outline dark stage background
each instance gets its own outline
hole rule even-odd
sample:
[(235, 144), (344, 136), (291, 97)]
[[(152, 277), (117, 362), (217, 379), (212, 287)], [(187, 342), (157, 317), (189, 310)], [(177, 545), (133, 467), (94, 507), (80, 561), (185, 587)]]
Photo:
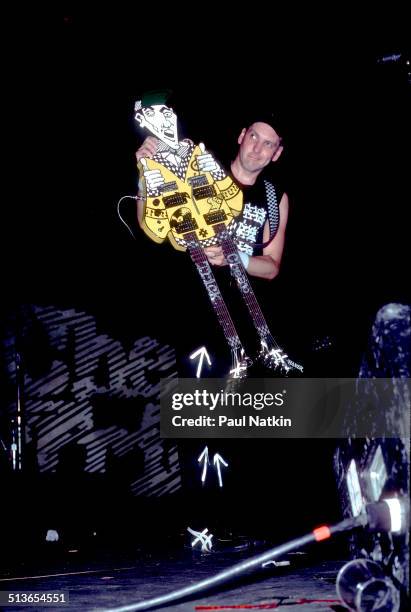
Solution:
[[(182, 494), (175, 447), (158, 440), (158, 378), (175, 374), (169, 328), (183, 323), (168, 320), (169, 305), (184, 273), (193, 282), (186, 259), (167, 245), (157, 246), (137, 232), (134, 240), (117, 218), (116, 204), (121, 196), (136, 193), (135, 151), (140, 141), (133, 120), (133, 102), (144, 90), (164, 86), (173, 89), (185, 133), (197, 142), (201, 140), (220, 160), (229, 161), (245, 113), (251, 105), (269, 104), (281, 113), (287, 150), (275, 170), (290, 195), (291, 208), (282, 272), (272, 283), (254, 283), (274, 334), (294, 356), (305, 359), (312, 376), (356, 376), (376, 310), (388, 302), (409, 302), (407, 271), (409, 141), (409, 67), (398, 15), (380, 27), (338, 31), (334, 21), (298, 36), (292, 23), (266, 31), (256, 16), (237, 26), (221, 27), (224, 44), (216, 45), (201, 32), (153, 26), (142, 34), (144, 20), (136, 13), (122, 15), (67, 12), (52, 46), (46, 45), (32, 72), (24, 118), (27, 133), (21, 139), (15, 193), (3, 212), (4, 286), (2, 337), (2, 460), (9, 521), (16, 520), (16, 508), (34, 495), (33, 526), (78, 524), (72, 517), (89, 504), (83, 528), (106, 527), (125, 512), (141, 537), (145, 521), (135, 521), (135, 513), (144, 513), (146, 521), (156, 521), (170, 505), (178, 523), (177, 501)], [(309, 492), (311, 477), (331, 455), (331, 448), (309, 447), (310, 465), (295, 464), (296, 445), (275, 450), (267, 444), (264, 457), (270, 476), (248, 505), (250, 523), (255, 520), (266, 496), (285, 490), (306, 501), (305, 522), (325, 520), (337, 513), (330, 463), (314, 488), (322, 500)], [(27, 445), (23, 457), (28, 476), (10, 474), (9, 446), (16, 398), (15, 350), (21, 355)], [(191, 300), (183, 318), (187, 333), (196, 322), (196, 303)], [(238, 490), (217, 501), (235, 507)], [(275, 466), (279, 460), (290, 469), (280, 476)], [(402, 53), (399, 61), (381, 61), (385, 56)], [(56, 52), (54, 68), (49, 57)]]

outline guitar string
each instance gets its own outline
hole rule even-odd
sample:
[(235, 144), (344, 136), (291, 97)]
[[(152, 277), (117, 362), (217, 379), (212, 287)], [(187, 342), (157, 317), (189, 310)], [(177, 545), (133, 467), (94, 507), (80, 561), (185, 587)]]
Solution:
[[(191, 234), (184, 237), (187, 239), (189, 253), (196, 267), (205, 286), (211, 302), (222, 328), (231, 348), (243, 349), (242, 345), (234, 324), (223, 297), (215, 279), (213, 272), (204, 251), (198, 242), (196, 236)], [(199, 270), (200, 265), (205, 267), (207, 271), (212, 278), (215, 292), (215, 300), (212, 300), (209, 294), (203, 277)]]
[[(215, 233), (222, 235), (221, 246), (226, 259), (229, 254), (234, 256), (238, 265), (237, 270), (238, 274), (234, 273), (233, 267), (230, 265), (230, 271), (236, 282), (246, 304), (254, 324), (260, 337), (275, 347), (275, 349), (280, 349), (280, 347), (272, 335), (270, 331), (267, 323), (249, 280), (237, 251), (237, 248), (233, 240), (225, 230), (225, 225), (218, 225), (214, 226)], [(248, 290), (243, 290), (245, 286)], [(266, 329), (266, 333), (262, 332)]]
[[(216, 299), (211, 301), (218, 318), (223, 328), (226, 337), (231, 339), (233, 343), (240, 347), (241, 345), (233, 322), (220, 292), (216, 293)], [(200, 253), (195, 250), (193, 251), (190, 250), (194, 262), (197, 266), (206, 264), (206, 262), (199, 257)]]

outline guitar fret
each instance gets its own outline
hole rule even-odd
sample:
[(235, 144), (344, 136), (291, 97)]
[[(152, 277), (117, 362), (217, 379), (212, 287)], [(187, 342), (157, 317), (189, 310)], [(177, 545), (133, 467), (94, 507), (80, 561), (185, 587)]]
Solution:
[[(244, 268), (239, 257), (236, 246), (226, 230), (224, 224), (220, 224), (214, 228), (217, 234), (222, 238), (221, 243), (223, 252), (230, 265), (230, 271), (235, 280), (248, 309), (255, 327), (261, 339), (278, 349), (279, 347), (270, 332), (266, 321)], [(233, 268), (236, 264), (236, 269)]]
[[(188, 251), (199, 273), (208, 294), (213, 307), (217, 315), (218, 321), (222, 327), (227, 340), (231, 348), (242, 349), (241, 342), (227, 307), (218, 286), (206, 255), (204, 251), (197, 241), (193, 232), (188, 237)], [(204, 269), (208, 277), (205, 276)]]

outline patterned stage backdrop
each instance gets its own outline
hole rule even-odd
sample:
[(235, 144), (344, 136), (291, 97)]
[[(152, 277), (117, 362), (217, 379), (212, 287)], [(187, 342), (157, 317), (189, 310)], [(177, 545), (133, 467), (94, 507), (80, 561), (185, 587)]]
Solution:
[(10, 417), (16, 412), (16, 352), (21, 358), (22, 397), (27, 447), (36, 447), (38, 467), (41, 472), (56, 471), (63, 452), (74, 446), (85, 458), (84, 469), (88, 472), (105, 472), (110, 464), (126, 469), (131, 492), (135, 495), (160, 496), (174, 492), (180, 488), (180, 476), (176, 446), (159, 438), (159, 379), (176, 377), (174, 349), (150, 337), (139, 337), (129, 344), (130, 350), (118, 339), (111, 337), (98, 327), (97, 320), (92, 314), (74, 309), (59, 309), (53, 306), (23, 306), (6, 329), (3, 339), (3, 356), (9, 391), (7, 412)]

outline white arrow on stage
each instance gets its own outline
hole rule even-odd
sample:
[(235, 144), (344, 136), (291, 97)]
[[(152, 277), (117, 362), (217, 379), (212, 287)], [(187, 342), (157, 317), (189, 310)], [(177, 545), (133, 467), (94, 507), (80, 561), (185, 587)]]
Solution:
[(225, 465), (223, 466), (228, 467), (228, 463), (222, 458), (220, 454), (216, 453), (213, 458), (213, 462), (216, 467), (218, 475), (219, 485), (221, 487), (223, 487), (223, 483), (222, 478), (220, 464)]
[(197, 368), (196, 377), (199, 378), (201, 377), (201, 372), (203, 364), (204, 358), (205, 357), (207, 361), (209, 366), (211, 366), (211, 362), (210, 358), (206, 349), (207, 348), (203, 346), (191, 354), (189, 357), (192, 360), (199, 356), (199, 360)]
[(203, 469), (202, 473), (201, 480), (204, 484), (206, 477), (207, 471), (207, 467), (209, 464), (209, 459), (208, 446), (206, 446), (198, 458), (198, 462), (201, 463), (201, 461), (204, 461)]

